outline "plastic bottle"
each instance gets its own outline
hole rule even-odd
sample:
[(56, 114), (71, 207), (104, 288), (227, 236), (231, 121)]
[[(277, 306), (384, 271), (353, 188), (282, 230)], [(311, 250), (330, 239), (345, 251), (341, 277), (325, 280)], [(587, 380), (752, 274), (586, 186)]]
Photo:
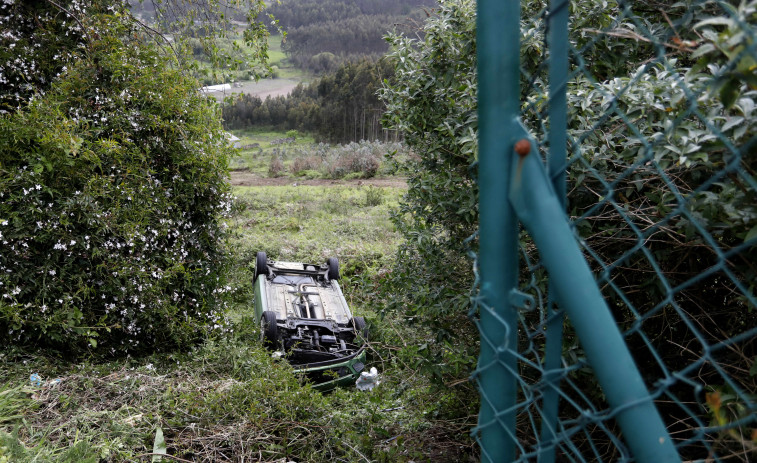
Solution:
[(371, 390), (380, 383), (378, 373), (376, 368), (372, 367), (369, 372), (362, 372), (356, 382), (356, 388), (363, 391), (367, 390), (369, 391)]

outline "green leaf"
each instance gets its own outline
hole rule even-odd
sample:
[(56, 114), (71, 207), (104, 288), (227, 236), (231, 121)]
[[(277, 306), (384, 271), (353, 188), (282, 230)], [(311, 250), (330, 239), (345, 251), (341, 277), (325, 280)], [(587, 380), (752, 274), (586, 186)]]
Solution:
[(744, 240), (745, 243), (755, 239), (757, 239), (757, 225), (755, 225), (746, 235), (745, 239)]
[(162, 428), (158, 427), (156, 430), (153, 449), (153, 453), (159, 455), (153, 455), (152, 459), (152, 463), (164, 461), (160, 455), (167, 455), (167, 450)]
[(738, 97), (739, 93), (740, 82), (736, 79), (731, 78), (727, 81), (720, 91), (720, 99), (726, 109), (731, 107), (734, 103)]

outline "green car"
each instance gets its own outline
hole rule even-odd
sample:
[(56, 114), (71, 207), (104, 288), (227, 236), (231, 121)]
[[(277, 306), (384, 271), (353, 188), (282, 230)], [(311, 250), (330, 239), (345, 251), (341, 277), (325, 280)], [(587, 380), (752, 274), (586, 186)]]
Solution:
[(318, 390), (326, 391), (342, 385), (354, 384), (365, 366), (366, 323), (363, 317), (353, 317), (338, 283), (339, 275), (339, 264), (336, 258), (329, 258), (323, 265), (269, 260), (264, 252), (257, 252), (254, 281), (255, 303), (255, 315), (260, 324), (261, 339), (265, 346), (285, 357), (297, 371), (305, 374)]

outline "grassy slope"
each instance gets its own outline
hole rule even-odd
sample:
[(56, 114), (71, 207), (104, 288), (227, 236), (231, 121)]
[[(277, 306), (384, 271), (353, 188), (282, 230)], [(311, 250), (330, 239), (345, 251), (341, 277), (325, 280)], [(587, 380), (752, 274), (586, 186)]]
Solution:
[[(380, 205), (367, 206), (367, 188), (359, 187), (251, 187), (239, 189), (232, 225), (235, 260), (230, 332), (221, 338), (209, 340), (190, 352), (157, 353), (149, 357), (110, 361), (84, 360), (72, 361), (10, 347), (0, 349), (0, 459), (16, 462), (47, 461), (73, 462), (92, 461), (149, 461), (157, 428), (163, 431), (169, 454), (191, 461), (273, 461), (283, 457), (296, 461), (454, 461), (471, 447), (467, 435), (470, 423), (444, 420), (444, 410), (456, 407), (454, 394), (433, 394), (425, 380), (412, 369), (413, 350), (403, 347), (403, 338), (416, 335), (389, 318), (379, 323), (374, 313), (376, 283), (386, 269), (399, 240), (386, 216), (403, 191), (388, 188)], [(250, 318), (252, 258), (259, 249), (273, 257), (319, 261), (332, 254), (341, 257), (344, 292), (356, 313), (366, 315), (373, 328), (369, 362), (381, 371), (383, 384), (369, 394), (346, 388), (324, 396), (302, 385), (285, 362), (273, 360), (257, 341), (257, 323)], [(29, 384), (32, 372), (42, 376), (43, 386)], [(60, 383), (44, 383), (58, 377)]]

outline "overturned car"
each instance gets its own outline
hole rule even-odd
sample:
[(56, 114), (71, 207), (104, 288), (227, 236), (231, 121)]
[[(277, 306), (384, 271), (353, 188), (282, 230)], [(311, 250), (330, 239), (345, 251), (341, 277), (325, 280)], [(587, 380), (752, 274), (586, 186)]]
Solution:
[(264, 252), (257, 252), (254, 276), (255, 316), (260, 322), (261, 339), (266, 346), (284, 356), (298, 372), (302, 372), (314, 383), (316, 388), (323, 391), (342, 385), (354, 383), (365, 366), (365, 355), (366, 325), (363, 317), (353, 317), (338, 283), (339, 275), (339, 264), (337, 258), (330, 258), (322, 265), (269, 260)]

